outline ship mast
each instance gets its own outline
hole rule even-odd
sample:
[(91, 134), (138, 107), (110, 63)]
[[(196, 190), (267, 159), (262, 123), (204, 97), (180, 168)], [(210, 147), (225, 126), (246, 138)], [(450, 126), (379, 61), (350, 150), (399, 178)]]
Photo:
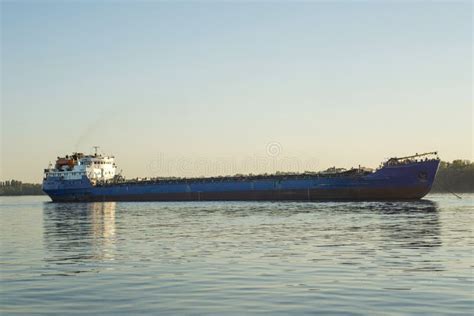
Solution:
[(95, 156), (97, 156), (98, 150), (100, 147), (101, 146), (93, 146), (93, 147), (95, 151)]

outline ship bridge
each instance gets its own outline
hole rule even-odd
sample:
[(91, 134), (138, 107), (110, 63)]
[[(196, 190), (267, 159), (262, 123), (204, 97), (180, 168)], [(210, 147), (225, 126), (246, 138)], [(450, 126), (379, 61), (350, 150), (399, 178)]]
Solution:
[(112, 180), (115, 176), (117, 167), (113, 156), (109, 156), (96, 153), (91, 155), (85, 155), (82, 153), (74, 153), (71, 155), (67, 155), (64, 157), (58, 157), (54, 166), (50, 165), (47, 169), (44, 170), (44, 180), (51, 179), (57, 179), (69, 181), (80, 180), (86, 177), (93, 182)]

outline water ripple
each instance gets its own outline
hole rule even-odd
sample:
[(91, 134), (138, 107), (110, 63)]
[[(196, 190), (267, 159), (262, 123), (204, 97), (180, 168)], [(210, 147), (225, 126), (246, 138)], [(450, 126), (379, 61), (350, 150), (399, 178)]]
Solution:
[(0, 202), (1, 228), (1, 261), (0, 312), (7, 314), (72, 314), (79, 313), (102, 314), (218, 314), (269, 313), (276, 314), (305, 313), (354, 315), (368, 314), (470, 314), (473, 309), (473, 195), (466, 195), (461, 202), (446, 195), (433, 195), (427, 200), (416, 202), (311, 203), (297, 202), (105, 203), (60, 204), (47, 202), (41, 197), (6, 198)]

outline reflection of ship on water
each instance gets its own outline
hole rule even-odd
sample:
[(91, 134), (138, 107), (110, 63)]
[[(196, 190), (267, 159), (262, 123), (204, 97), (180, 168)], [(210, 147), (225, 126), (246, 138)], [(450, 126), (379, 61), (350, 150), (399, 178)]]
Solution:
[(377, 207), (377, 211), (379, 218), (376, 225), (377, 233), (379, 237), (378, 250), (382, 252), (380, 256), (386, 259), (377, 263), (381, 265), (387, 266), (387, 273), (393, 273), (398, 276), (401, 270), (404, 273), (408, 273), (424, 271), (429, 272), (445, 270), (445, 266), (438, 261), (433, 259), (432, 252), (442, 246), (440, 222), (439, 217), (439, 210), (437, 204), (430, 201), (423, 200), (416, 202), (408, 202), (386, 203)]
[(113, 260), (115, 249), (115, 202), (108, 202), (106, 203), (89, 203), (65, 204), (45, 203), (43, 215), (44, 239), (46, 247), (50, 255), (46, 261), (62, 264), (75, 263), (88, 260), (95, 261)]
[(439, 212), (437, 204), (431, 201), (423, 200), (415, 202), (407, 202), (385, 203), (377, 210), (380, 215), (379, 230), (384, 248), (389, 247), (395, 247), (409, 249), (427, 249), (441, 246)]

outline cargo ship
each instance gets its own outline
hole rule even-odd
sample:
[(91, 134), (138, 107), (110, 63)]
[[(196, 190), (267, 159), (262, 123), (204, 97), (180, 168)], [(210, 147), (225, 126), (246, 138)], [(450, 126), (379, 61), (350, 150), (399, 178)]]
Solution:
[(43, 191), (55, 202), (137, 201), (281, 201), (285, 200), (316, 201), (326, 200), (335, 201), (402, 200), (414, 200), (421, 199), (430, 191), (438, 169), (439, 159), (436, 152), (432, 152), (397, 158), (391, 158), (382, 163), (376, 170), (365, 168), (338, 169), (334, 168), (319, 172), (313, 172), (260, 175), (184, 178), (169, 178), (159, 177), (147, 179), (124, 179), (117, 171), (117, 166), (113, 156), (99, 154), (97, 151), (93, 154), (74, 153), (57, 159), (55, 164), (44, 170)]

